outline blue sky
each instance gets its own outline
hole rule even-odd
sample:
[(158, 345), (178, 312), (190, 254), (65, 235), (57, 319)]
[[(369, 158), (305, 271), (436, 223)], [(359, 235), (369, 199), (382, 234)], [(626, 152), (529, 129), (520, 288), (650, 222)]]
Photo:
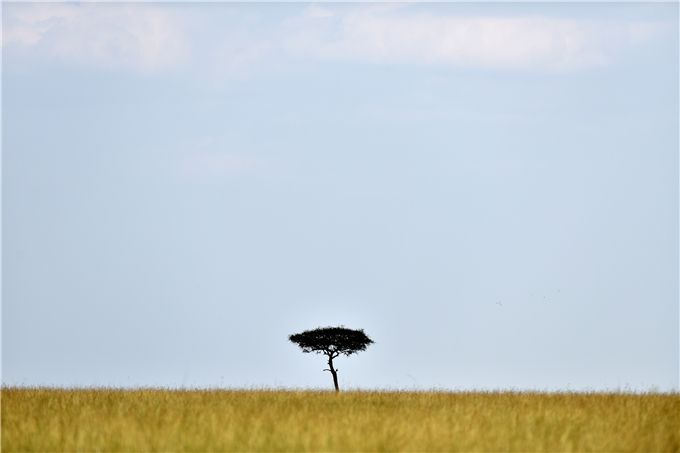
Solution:
[(2, 127), (3, 239), (2, 380), (9, 385), (222, 386), (331, 387), (322, 358), (304, 355), (286, 340), (288, 334), (319, 326), (340, 324), (365, 330), (377, 342), (364, 353), (338, 362), (341, 387), (481, 389), (678, 389), (678, 4), (13, 4), (3, 3)]

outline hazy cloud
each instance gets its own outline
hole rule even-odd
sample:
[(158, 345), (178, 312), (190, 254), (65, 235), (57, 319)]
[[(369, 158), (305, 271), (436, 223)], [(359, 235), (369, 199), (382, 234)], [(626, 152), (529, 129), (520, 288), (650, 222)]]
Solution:
[(293, 55), (318, 59), (338, 59), (371, 63), (433, 64), (501, 68), (532, 68), (565, 69), (590, 67), (610, 63), (622, 49), (650, 41), (660, 29), (657, 25), (648, 23), (630, 23), (567, 19), (538, 16), (516, 17), (482, 17), (450, 16), (410, 12), (407, 8), (379, 6), (337, 10), (328, 7), (312, 6), (300, 17), (292, 20), (288, 25), (291, 32), (286, 42), (287, 50)]
[(236, 174), (251, 169), (260, 164), (260, 161), (254, 158), (234, 153), (200, 151), (187, 156), (183, 160), (183, 169), (186, 175), (195, 178), (211, 178)]
[(174, 66), (182, 62), (187, 54), (187, 43), (182, 31), (182, 20), (172, 10), (154, 5), (42, 3), (38, 4), (16, 4), (6, 7), (3, 31), (3, 48), (22, 50), (29, 49), (35, 54), (54, 59), (106, 67), (120, 67), (145, 72), (150, 72)]
[[(295, 9), (284, 19), (263, 22), (254, 27), (233, 25), (218, 26), (219, 21), (209, 21), (210, 5), (193, 15), (166, 5), (142, 4), (32, 4), (7, 6), (2, 45), (19, 49), (28, 49), (55, 58), (107, 67), (120, 67), (149, 72), (185, 64), (199, 68), (202, 73), (225, 75), (241, 75), (281, 65), (290, 61), (348, 61), (372, 64), (410, 64), (513, 69), (569, 70), (605, 65), (614, 62), (625, 49), (647, 44), (663, 31), (662, 24), (628, 21), (610, 21), (539, 16), (468, 16), (435, 14), (405, 5), (318, 5)], [(202, 31), (209, 30), (210, 39), (204, 39)]]
[(212, 183), (222, 181), (227, 178), (248, 173), (262, 167), (265, 162), (251, 153), (224, 150), (212, 137), (202, 137), (189, 146), (183, 146), (184, 150), (179, 153), (172, 160), (179, 177), (186, 181), (205, 183)]

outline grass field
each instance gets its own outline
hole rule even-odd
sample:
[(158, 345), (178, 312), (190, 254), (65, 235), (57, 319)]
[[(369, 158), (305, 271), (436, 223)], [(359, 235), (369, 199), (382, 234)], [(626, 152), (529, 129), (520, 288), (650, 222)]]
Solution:
[(676, 394), (520, 393), (369, 392), (258, 391), (183, 390), (143, 389), (137, 390), (75, 389), (71, 390), (2, 388), (2, 452), (103, 451), (110, 452), (267, 451), (376, 451), (563, 452), (680, 452), (680, 395)]

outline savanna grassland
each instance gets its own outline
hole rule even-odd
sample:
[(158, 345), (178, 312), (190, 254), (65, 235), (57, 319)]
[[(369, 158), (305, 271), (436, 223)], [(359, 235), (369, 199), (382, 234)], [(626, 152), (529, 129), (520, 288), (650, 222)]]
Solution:
[(680, 394), (564, 393), (552, 394), (515, 392), (467, 393), (427, 392), (373, 392), (267, 391), (181, 390), (147, 389), (132, 390), (95, 389), (2, 388), (2, 452), (86, 452), (292, 451), (299, 452), (323, 451), (518, 452), (680, 452)]

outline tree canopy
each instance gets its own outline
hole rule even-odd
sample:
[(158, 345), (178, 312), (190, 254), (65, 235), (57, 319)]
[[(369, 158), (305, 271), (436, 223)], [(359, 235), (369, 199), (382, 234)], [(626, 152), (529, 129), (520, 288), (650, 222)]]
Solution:
[(329, 355), (336, 357), (341, 354), (348, 356), (357, 352), (365, 350), (373, 341), (366, 335), (362, 329), (357, 330), (341, 327), (321, 327), (295, 334), (289, 336), (290, 341), (296, 344), (306, 353), (314, 352)]

